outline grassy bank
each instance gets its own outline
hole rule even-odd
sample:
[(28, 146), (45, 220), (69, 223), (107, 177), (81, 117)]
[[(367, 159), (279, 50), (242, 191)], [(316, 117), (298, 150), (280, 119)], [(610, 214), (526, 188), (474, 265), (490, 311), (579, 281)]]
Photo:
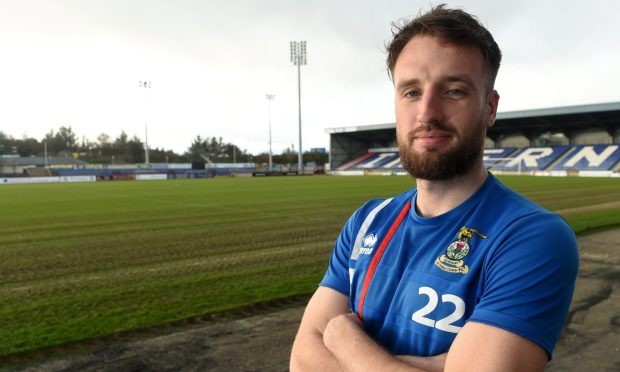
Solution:
[[(279, 178), (225, 179), (71, 184), (0, 186), (0, 330), (0, 356), (225, 310), (275, 298), (282, 298), (313, 291), (323, 274), (334, 241), (347, 217), (368, 198), (394, 195), (412, 186), (408, 177), (283, 177)], [(613, 206), (620, 198), (620, 180), (586, 178), (501, 177), (506, 184), (546, 207), (563, 213), (576, 232), (620, 224), (620, 208)]]

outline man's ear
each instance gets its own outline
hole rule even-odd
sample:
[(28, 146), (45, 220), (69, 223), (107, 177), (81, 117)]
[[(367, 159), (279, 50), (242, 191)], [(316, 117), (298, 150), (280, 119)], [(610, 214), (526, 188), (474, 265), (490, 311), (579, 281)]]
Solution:
[(492, 91), (488, 93), (487, 100), (487, 113), (486, 124), (488, 128), (493, 126), (496, 118), (499, 99), (500, 98), (499, 94), (496, 90), (492, 90)]

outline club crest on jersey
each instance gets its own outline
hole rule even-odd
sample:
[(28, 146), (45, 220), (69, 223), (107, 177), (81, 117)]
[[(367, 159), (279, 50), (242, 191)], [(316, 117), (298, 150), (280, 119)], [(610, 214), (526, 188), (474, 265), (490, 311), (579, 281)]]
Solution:
[(445, 253), (436, 259), (435, 264), (437, 266), (441, 269), (447, 272), (454, 273), (467, 274), (469, 270), (469, 266), (464, 264), (464, 259), (470, 251), (470, 242), (475, 234), (484, 240), (488, 237), (474, 229), (463, 227), (457, 233), (456, 240), (448, 246)]
[(360, 250), (360, 254), (368, 255), (372, 253), (375, 244), (377, 240), (377, 238), (375, 234), (369, 234), (363, 238), (362, 241), (362, 245)]

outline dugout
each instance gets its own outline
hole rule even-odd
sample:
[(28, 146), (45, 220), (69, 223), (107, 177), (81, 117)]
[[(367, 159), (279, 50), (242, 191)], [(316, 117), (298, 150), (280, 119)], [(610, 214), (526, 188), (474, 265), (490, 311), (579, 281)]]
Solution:
[[(555, 146), (620, 144), (620, 102), (605, 103), (505, 112), (499, 112), (494, 126), (487, 131), (485, 148), (521, 148), (531, 146)], [(328, 128), (324, 131), (330, 136), (330, 170), (336, 170), (374, 150), (379, 151), (386, 149), (397, 151), (395, 122), (371, 125)]]

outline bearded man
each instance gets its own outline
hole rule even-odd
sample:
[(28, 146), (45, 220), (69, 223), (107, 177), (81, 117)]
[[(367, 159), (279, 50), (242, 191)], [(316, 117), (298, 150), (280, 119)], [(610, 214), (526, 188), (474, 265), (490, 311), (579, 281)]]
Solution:
[(394, 85), (397, 137), (402, 165), (416, 180), (416, 187), (392, 198), (371, 200), (358, 209), (346, 223), (337, 241), (325, 276), (306, 308), (292, 351), (291, 370), (350, 371), (445, 370), (472, 371), (542, 371), (550, 358), (567, 314), (578, 269), (578, 255), (574, 233), (562, 218), (540, 207), (509, 189), (484, 169), (482, 158), (486, 130), (494, 124), (499, 100), (494, 84), (502, 55), (491, 34), (473, 16), (463, 11), (439, 6), (396, 29), (388, 50), (387, 64)]

